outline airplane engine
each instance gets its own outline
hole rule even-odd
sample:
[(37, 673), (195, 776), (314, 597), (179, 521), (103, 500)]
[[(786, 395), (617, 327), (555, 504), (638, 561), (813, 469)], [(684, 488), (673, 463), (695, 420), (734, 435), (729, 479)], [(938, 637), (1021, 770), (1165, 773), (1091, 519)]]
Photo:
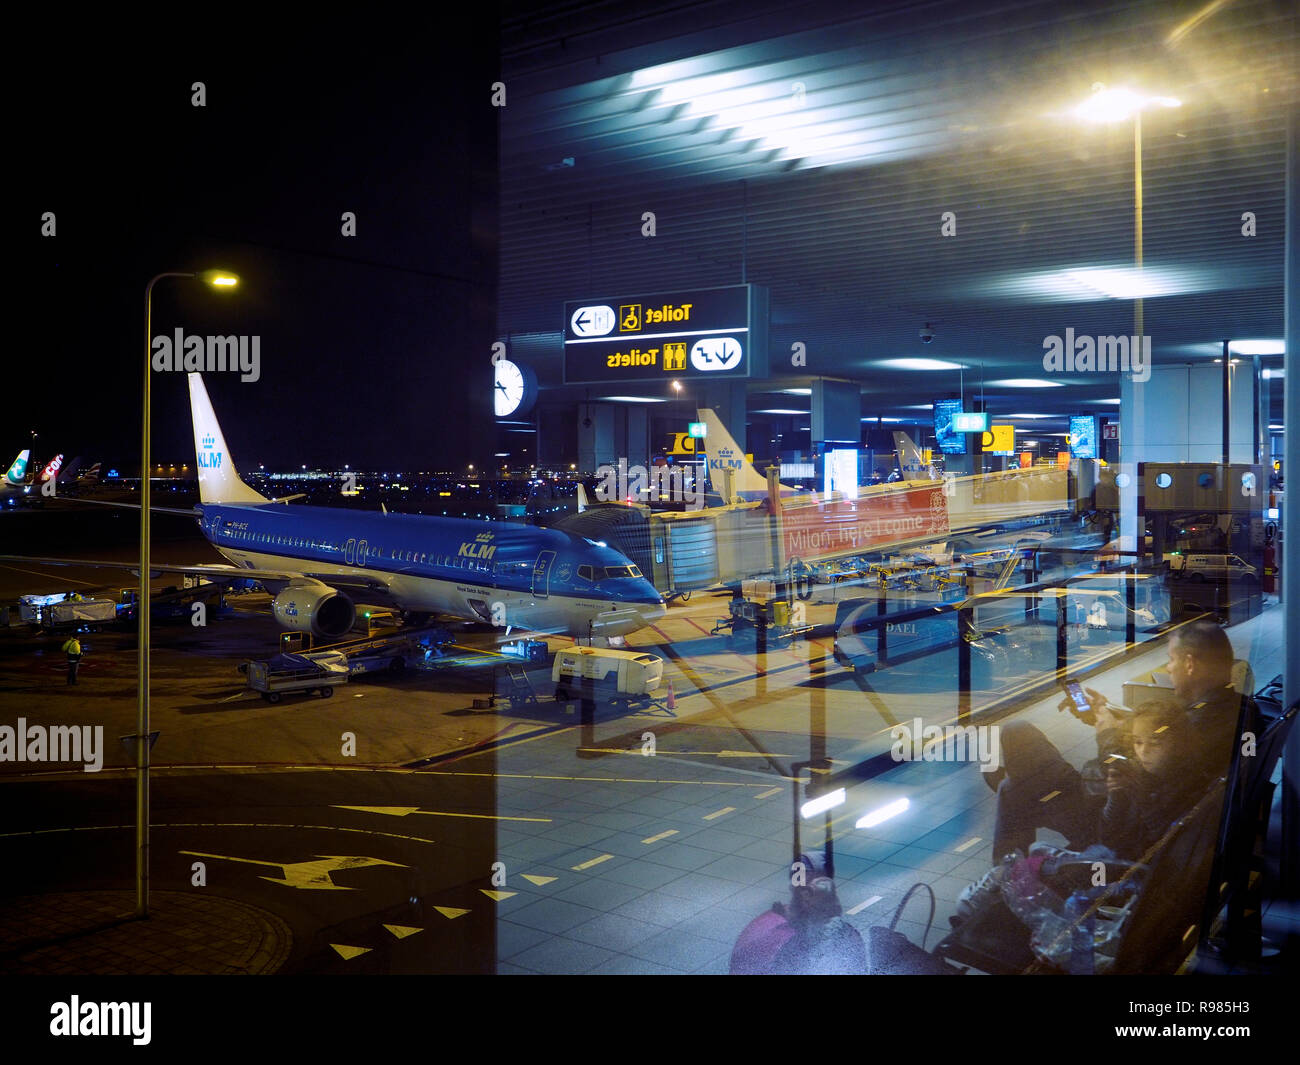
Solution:
[(319, 638), (337, 640), (351, 629), (355, 616), (355, 606), (346, 595), (318, 581), (292, 583), (276, 595), (272, 603), (272, 614), (283, 627), (298, 631), (308, 631)]

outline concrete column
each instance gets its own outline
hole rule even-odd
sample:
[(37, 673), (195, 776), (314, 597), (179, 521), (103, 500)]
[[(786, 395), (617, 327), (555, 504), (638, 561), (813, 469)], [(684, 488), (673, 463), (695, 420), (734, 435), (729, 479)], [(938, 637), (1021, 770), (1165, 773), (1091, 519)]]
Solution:
[(745, 422), (747, 417), (747, 390), (745, 380), (695, 385), (699, 407), (711, 407), (717, 414), (743, 452), (749, 452)]
[(843, 382), (818, 379), (813, 382), (811, 400), (811, 441), (814, 447), (825, 440), (849, 441), (855, 444), (861, 439), (861, 387), (855, 382)]
[(628, 406), (626, 413), (626, 455), (629, 465), (649, 466), (649, 412), (647, 408), (639, 406)]
[(610, 404), (580, 404), (578, 410), (578, 468), (581, 473), (593, 473), (599, 465), (605, 463), (616, 464), (619, 457), (615, 439), (614, 412)]

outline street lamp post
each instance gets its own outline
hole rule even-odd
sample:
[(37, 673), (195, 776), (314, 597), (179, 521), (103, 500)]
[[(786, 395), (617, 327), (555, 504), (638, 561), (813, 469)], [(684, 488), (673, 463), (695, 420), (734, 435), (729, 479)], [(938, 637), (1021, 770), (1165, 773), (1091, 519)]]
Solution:
[(149, 767), (150, 761), (149, 723), (150, 620), (151, 448), (151, 378), (152, 368), (151, 305), (153, 288), (158, 281), (166, 277), (201, 278), (218, 289), (233, 288), (238, 279), (230, 272), (210, 270), (202, 273), (170, 271), (155, 275), (146, 286), (145, 311), (145, 356), (143, 374), (140, 552), (139, 591), (136, 604), (138, 637), (138, 698), (136, 736), (136, 813), (135, 840), (136, 918), (148, 918), (149, 844)]

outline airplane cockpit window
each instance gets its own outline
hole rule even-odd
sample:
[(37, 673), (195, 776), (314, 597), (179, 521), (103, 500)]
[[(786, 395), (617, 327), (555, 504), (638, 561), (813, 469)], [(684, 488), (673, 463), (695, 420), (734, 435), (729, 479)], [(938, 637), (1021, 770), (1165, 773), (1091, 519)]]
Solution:
[(593, 573), (593, 567), (586, 565), (577, 567), (577, 576), (582, 579), (588, 581), (592, 581), (596, 579)]

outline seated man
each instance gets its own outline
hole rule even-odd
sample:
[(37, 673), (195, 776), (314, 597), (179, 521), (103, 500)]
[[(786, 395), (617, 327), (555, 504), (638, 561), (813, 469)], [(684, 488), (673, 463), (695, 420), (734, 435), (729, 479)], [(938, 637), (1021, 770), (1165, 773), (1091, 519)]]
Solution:
[[(1013, 850), (1027, 852), (1041, 826), (1063, 833), (1074, 850), (1095, 842), (1098, 818), (1106, 802), (1106, 781), (1100, 764), (1111, 754), (1133, 757), (1127, 714), (1112, 710), (1103, 696), (1086, 688), (1090, 710), (1079, 718), (1096, 727), (1098, 756), (1080, 771), (1071, 766), (1036, 726), (1016, 721), (1001, 728), (1003, 768), (1000, 781), (988, 781), (999, 790), (992, 852), (996, 863)], [(1174, 697), (1182, 707), (1189, 737), (1184, 766), (1189, 782), (1203, 788), (1227, 771), (1240, 729), (1255, 729), (1250, 700), (1243, 700), (1230, 683), (1234, 655), (1226, 633), (1214, 622), (1198, 621), (1176, 631), (1169, 642), (1169, 670)]]

